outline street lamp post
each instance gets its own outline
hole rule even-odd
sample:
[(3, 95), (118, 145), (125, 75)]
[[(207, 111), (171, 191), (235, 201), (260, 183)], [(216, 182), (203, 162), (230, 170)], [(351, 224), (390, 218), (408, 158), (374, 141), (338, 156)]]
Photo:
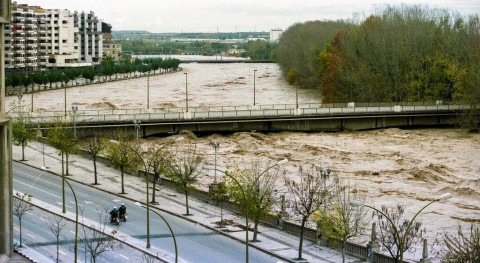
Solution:
[(75, 141), (77, 138), (76, 128), (77, 116), (78, 106), (71, 106), (71, 107), (73, 114), (73, 120), (74, 136)]
[(23, 116), (22, 101), (23, 94), (21, 90), (16, 94), (17, 96), (19, 101), (20, 115), (20, 119), (23, 123)]
[(403, 254), (405, 246), (407, 241), (407, 237), (416, 218), (421, 212), (433, 203), (449, 199), (453, 196), (449, 193), (446, 193), (437, 198), (423, 206), (413, 217), (408, 224), (404, 231), (400, 231), (397, 227), (394, 222), (387, 214), (380, 210), (374, 207), (369, 205), (365, 205), (365, 204), (356, 200), (352, 200), (350, 203), (355, 206), (364, 206), (374, 210), (386, 218), (390, 224), (394, 232), (393, 234), (398, 241), (398, 249), (400, 258), (398, 262), (403, 263)]
[(78, 208), (78, 204), (76, 195), (72, 187), (68, 181), (63, 177), (62, 176), (62, 180), (67, 183), (67, 184), (70, 188), (73, 194), (74, 199), (76, 208), (76, 212), (75, 227), (75, 232), (74, 249), (74, 262), (77, 262), (78, 248)]
[[(242, 196), (244, 200), (245, 208), (245, 216), (246, 242), (245, 240), (246, 248), (246, 263), (250, 262), (249, 261), (249, 236), (248, 232), (249, 224), (248, 207), (246, 195), (245, 191), (239, 181), (233, 176), (227, 172), (223, 172), (223, 173), (235, 182), (241, 191), (242, 192)], [(288, 161), (289, 160), (285, 159), (278, 162), (264, 170), (258, 177), (259, 178), (265, 173), (272, 168), (276, 166), (278, 166), (287, 163)]]
[(212, 143), (214, 150), (215, 154), (214, 169), (214, 184), (217, 184), (217, 172), (216, 174), (217, 168), (217, 151), (219, 147), (220, 143), (219, 141), (213, 141)]
[(253, 104), (255, 107), (256, 103), (256, 71), (258, 70), (254, 70), (254, 87), (253, 100)]
[(185, 86), (186, 94), (185, 92), (186, 100), (186, 112), (188, 112), (188, 73), (184, 73), (185, 77)]
[(141, 128), (141, 122), (140, 120), (136, 120), (136, 118), (133, 122), (135, 127), (136, 133), (136, 140), (138, 144), (139, 135), (139, 132)]
[[(64, 115), (67, 116), (67, 98), (66, 91), (67, 85), (68, 84), (64, 83)], [(66, 78), (65, 74), (66, 73), (62, 72), (62, 80), (65, 81), (64, 79)]]
[[(156, 214), (164, 221), (168, 228), (172, 236), (173, 242), (174, 242), (175, 256), (175, 262), (178, 262), (178, 249), (175, 235), (170, 225), (166, 219), (159, 213), (154, 210), (150, 210)], [(147, 208), (141, 204), (142, 203), (136, 202), (135, 203), (136, 205), (142, 207)], [(148, 205), (148, 201), (147, 199), (147, 203)]]
[(150, 72), (148, 72), (147, 77), (147, 111), (150, 107), (150, 87), (149, 82)]

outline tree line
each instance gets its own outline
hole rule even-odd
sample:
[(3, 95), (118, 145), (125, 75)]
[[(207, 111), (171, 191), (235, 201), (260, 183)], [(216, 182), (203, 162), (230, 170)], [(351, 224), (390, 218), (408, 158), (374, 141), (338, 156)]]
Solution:
[(7, 87), (28, 87), (32, 85), (51, 85), (58, 82), (63, 83), (66, 85), (70, 82), (82, 77), (88, 81), (93, 82), (97, 78), (110, 78), (114, 75), (118, 74), (122, 74), (130, 76), (138, 72), (155, 72), (157, 70), (162, 70), (167, 71), (177, 69), (180, 63), (178, 59), (169, 58), (167, 59), (158, 58), (138, 59), (132, 59), (126, 56), (124, 56), (119, 62), (115, 62), (111, 57), (106, 57), (100, 64), (89, 67), (71, 68), (56, 69), (47, 71), (25, 72), (6, 72), (5, 85)]
[(401, 6), (387, 6), (361, 21), (357, 18), (346, 21), (315, 21), (292, 25), (282, 36), (276, 51), (276, 57), (284, 75), (289, 83), (321, 91), (324, 103), (371, 102), (438, 102), (462, 101), (474, 106), (478, 119), (478, 110), (476, 105), (480, 100), (479, 76), (480, 70), (480, 20), (478, 14), (465, 17), (446, 9), (435, 9), (419, 6), (399, 5)]

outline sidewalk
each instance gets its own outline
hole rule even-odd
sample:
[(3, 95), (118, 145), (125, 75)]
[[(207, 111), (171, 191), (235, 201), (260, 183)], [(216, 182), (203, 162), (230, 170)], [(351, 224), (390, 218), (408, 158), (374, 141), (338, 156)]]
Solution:
[[(120, 178), (120, 172), (101, 163), (97, 163), (98, 179), (99, 185), (90, 185), (94, 182), (93, 167), (93, 162), (88, 159), (75, 155), (69, 157), (69, 179), (119, 196), (124, 198), (145, 203), (145, 183), (140, 177), (125, 175), (125, 195), (118, 195), (121, 189)], [(153, 208), (157, 208), (172, 214), (198, 223), (222, 234), (243, 242), (245, 238), (245, 232), (238, 229), (240, 231), (228, 232), (220, 231), (215, 223), (220, 221), (220, 208), (209, 204), (201, 200), (190, 197), (189, 202), (192, 215), (187, 217), (183, 216), (185, 210), (183, 194), (165, 187), (160, 187), (156, 196), (159, 204), (150, 205)], [(262, 242), (250, 242), (250, 245), (268, 253), (282, 257), (284, 262), (294, 262), (293, 258), (298, 257), (298, 248), (299, 238), (279, 230), (260, 225), (258, 237)], [(340, 251), (316, 245), (313, 241), (304, 240), (303, 258), (309, 262), (342, 262)], [(44, 166), (42, 150), (39, 143), (35, 142), (25, 148), (25, 164), (39, 168)], [(61, 174), (61, 161), (57, 151), (53, 148), (45, 146), (45, 166), (51, 173)], [(224, 209), (224, 219), (233, 220), (236, 224), (244, 225), (245, 219)], [(21, 147), (14, 145), (12, 149), (13, 153), (13, 161), (21, 160)], [(363, 262), (363, 260), (346, 256), (346, 262)], [(138, 245), (144, 248), (145, 245)]]

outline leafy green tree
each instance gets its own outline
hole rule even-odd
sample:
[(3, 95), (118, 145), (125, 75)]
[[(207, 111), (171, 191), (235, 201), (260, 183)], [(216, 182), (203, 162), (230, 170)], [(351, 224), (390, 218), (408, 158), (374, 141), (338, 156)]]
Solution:
[(89, 137), (82, 140), (81, 143), (81, 147), (85, 149), (92, 160), (93, 161), (94, 171), (94, 185), (98, 185), (97, 166), (97, 160), (99, 155), (105, 147), (105, 143), (103, 138), (99, 138), (98, 135), (100, 134), (96, 134), (92, 137)]
[(190, 192), (197, 180), (200, 170), (203, 159), (201, 155), (197, 152), (196, 145), (189, 145), (180, 151), (179, 147), (173, 154), (172, 158), (169, 159), (166, 165), (166, 169), (165, 173), (172, 181), (176, 183), (179, 188), (185, 195), (186, 215), (190, 215), (189, 209), (189, 205), (188, 200)]
[(342, 262), (345, 262), (345, 252), (346, 244), (349, 239), (357, 236), (362, 232), (365, 227), (365, 222), (366, 212), (364, 206), (355, 206), (351, 204), (351, 200), (358, 200), (355, 189), (352, 189), (351, 186), (338, 179), (336, 179), (333, 184), (329, 186), (331, 193), (330, 201), (326, 210), (317, 210), (311, 217), (317, 222), (317, 226), (329, 237), (332, 237), (341, 241), (342, 253)]
[(17, 118), (12, 120), (12, 140), (15, 145), (20, 145), (22, 149), (22, 161), (25, 161), (25, 148), (28, 144), (28, 143), (34, 139), (35, 139), (36, 134), (36, 130), (30, 125), (26, 124), (23, 118)]
[(271, 169), (273, 166), (268, 167), (264, 170), (264, 165), (259, 161), (252, 163), (251, 167), (244, 169), (236, 167), (226, 172), (230, 176), (225, 176), (224, 178), (228, 194), (231, 200), (239, 204), (242, 210), (242, 212), (254, 221), (253, 242), (258, 241), (258, 226), (261, 220), (270, 214), (275, 203), (276, 181), (278, 178), (280, 169), (276, 166), (275, 169)]
[(120, 137), (116, 140), (112, 140), (108, 143), (106, 148), (108, 156), (112, 162), (113, 168), (120, 169), (121, 175), (121, 194), (125, 194), (124, 181), (124, 172), (127, 170), (134, 170), (138, 167), (139, 161), (139, 157), (134, 148), (134, 144), (132, 139), (128, 137)]
[(160, 181), (161, 175), (167, 171), (168, 163), (172, 156), (171, 152), (167, 149), (165, 145), (154, 145), (148, 149), (147, 153), (148, 159), (147, 164), (149, 171), (153, 173), (154, 177), (153, 178), (153, 187), (151, 203), (156, 203), (155, 197), (156, 193), (156, 183)]
[(220, 205), (220, 218), (219, 227), (223, 227), (224, 223), (225, 223), (223, 217), (223, 206), (224, 202), (228, 200), (228, 190), (224, 181), (212, 185), (212, 191), (209, 192), (212, 198), (216, 203), (218, 205)]
[(78, 152), (78, 142), (74, 138), (73, 131), (62, 123), (55, 123), (53, 127), (47, 133), (48, 140), (50, 145), (51, 145), (59, 151), (62, 157), (62, 175), (69, 175), (68, 168), (68, 155)]

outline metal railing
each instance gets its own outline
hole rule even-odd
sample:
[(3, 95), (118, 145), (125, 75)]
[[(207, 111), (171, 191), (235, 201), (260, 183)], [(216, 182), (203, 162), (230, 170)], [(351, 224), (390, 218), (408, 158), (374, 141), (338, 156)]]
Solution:
[[(229, 106), (195, 107), (189, 107), (188, 113), (184, 107), (175, 108), (129, 109), (95, 110), (82, 110), (78, 109), (76, 112), (76, 123), (101, 123), (124, 122), (138, 120), (144, 122), (167, 121), (198, 120), (243, 119), (288, 117), (346, 115), (354, 115), (380, 113), (385, 113), (440, 112), (457, 111), (469, 109), (468, 105), (456, 103), (438, 103), (434, 104), (412, 103), (395, 104), (391, 103), (376, 103), (349, 105), (344, 103), (340, 104), (320, 104), (311, 103), (307, 104), (301, 104), (299, 108), (294, 104), (251, 105)], [(8, 114), (13, 118), (21, 116), (33, 123), (58, 122), (73, 122), (73, 112), (69, 111), (65, 117), (65, 111), (45, 111), (25, 114), (15, 111)]]

